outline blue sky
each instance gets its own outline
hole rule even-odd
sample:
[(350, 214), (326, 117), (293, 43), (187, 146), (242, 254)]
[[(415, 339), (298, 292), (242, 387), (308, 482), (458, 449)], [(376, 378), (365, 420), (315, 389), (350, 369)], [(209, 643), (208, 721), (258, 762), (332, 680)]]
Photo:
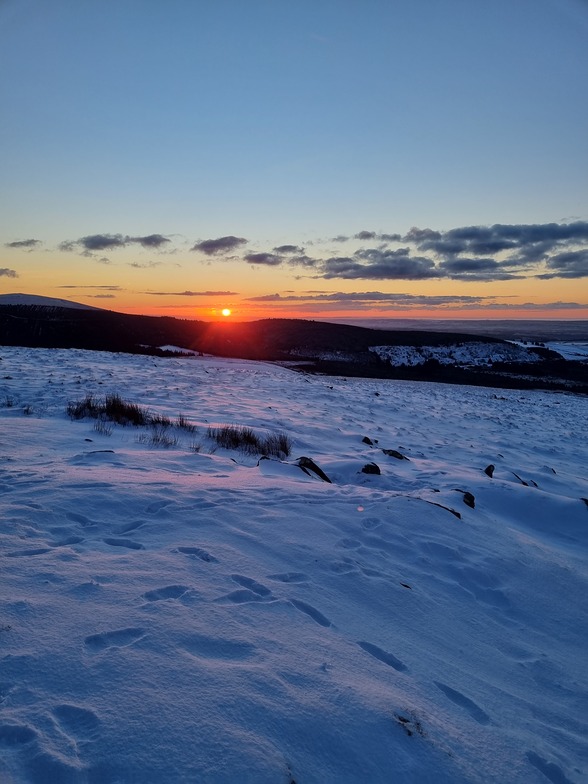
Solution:
[[(233, 290), (247, 298), (280, 292), (358, 290), (357, 278), (333, 288), (288, 266), (192, 252), (198, 242), (229, 236), (248, 239), (248, 255), (290, 244), (303, 249), (307, 258), (326, 259), (377, 248), (357, 242), (342, 249), (333, 239), (368, 232), (405, 237), (412, 226), (442, 232), (473, 226), (550, 224), (588, 221), (588, 4), (582, 0), (387, 0), (296, 0), (201, 0), (0, 0), (1, 194), (0, 268), (14, 272), (0, 277), (1, 291), (24, 290), (58, 296), (60, 286), (80, 286), (78, 299), (92, 295), (90, 286), (112, 286), (110, 308), (139, 308), (139, 293), (156, 289), (171, 275), (176, 290)], [(158, 248), (130, 244), (99, 256), (62, 250), (63, 244), (91, 236), (146, 237), (158, 233), (170, 241)], [(378, 281), (378, 292), (450, 296), (462, 292), (464, 284), (393, 277)], [(518, 281), (511, 296), (545, 303), (570, 300), (570, 279), (540, 284), (534, 275), (524, 274), (527, 290)], [(558, 250), (584, 254), (574, 262), (574, 305), (588, 304), (588, 288), (577, 269), (588, 268), (587, 241)], [(500, 299), (507, 290), (481, 277), (466, 284)], [(366, 279), (363, 290), (373, 290), (373, 280)]]

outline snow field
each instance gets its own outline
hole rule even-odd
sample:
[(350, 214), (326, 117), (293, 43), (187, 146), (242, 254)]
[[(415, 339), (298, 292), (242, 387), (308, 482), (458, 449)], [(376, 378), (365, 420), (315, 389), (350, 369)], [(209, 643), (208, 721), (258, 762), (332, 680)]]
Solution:
[[(267, 364), (206, 358), (180, 360), (74, 351), (4, 348), (0, 352), (0, 662), (0, 780), (16, 784), (230, 782), (302, 784), (331, 782), (547, 782), (580, 784), (587, 772), (587, 570), (588, 517), (585, 438), (587, 398), (563, 394), (496, 390), (390, 381), (312, 377)], [(138, 440), (141, 428), (113, 426), (111, 436), (96, 431), (92, 420), (70, 421), (64, 412), (68, 401), (112, 392), (173, 419), (180, 413), (197, 426), (196, 434), (177, 431), (178, 445), (160, 450)], [(287, 461), (267, 460), (218, 449), (206, 437), (206, 427), (220, 424), (246, 425), (260, 431), (287, 432), (295, 446)], [(294, 465), (299, 456), (311, 456), (333, 482), (329, 485)], [(369, 461), (378, 464), (381, 475), (360, 472)], [(409, 459), (386, 456), (381, 449), (394, 449)], [(474, 495), (475, 508), (464, 503), (465, 491)]]

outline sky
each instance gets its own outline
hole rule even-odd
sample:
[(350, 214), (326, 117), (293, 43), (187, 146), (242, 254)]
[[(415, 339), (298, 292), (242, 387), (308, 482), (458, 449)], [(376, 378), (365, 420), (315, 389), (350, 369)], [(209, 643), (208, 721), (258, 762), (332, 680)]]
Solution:
[(584, 0), (301, 0), (167, 0), (0, 0), (0, 294), (17, 292), (62, 298), (117, 311), (213, 320), (229, 308), (233, 318), (293, 317), (353, 320), (368, 318), (588, 318), (588, 2)]

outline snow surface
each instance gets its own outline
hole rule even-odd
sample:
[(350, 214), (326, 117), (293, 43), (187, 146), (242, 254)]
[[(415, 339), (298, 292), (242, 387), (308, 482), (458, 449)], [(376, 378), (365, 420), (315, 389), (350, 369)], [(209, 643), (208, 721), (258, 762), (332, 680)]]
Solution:
[[(169, 359), (69, 350), (2, 348), (0, 354), (0, 775), (1, 784), (169, 784), (173, 783), (306, 784), (460, 784), (468, 782), (581, 784), (588, 775), (588, 618), (586, 397), (560, 393), (507, 391), (409, 382), (315, 377), (267, 364), (206, 358)], [(199, 427), (195, 433), (173, 429), (179, 443), (166, 450), (150, 444), (146, 428), (95, 426), (92, 420), (70, 421), (64, 408), (87, 393), (114, 393), (174, 418), (181, 413)], [(205, 428), (224, 423), (247, 425), (261, 432), (287, 432), (294, 442), (289, 460), (267, 460), (214, 448)], [(329, 484), (294, 465), (299, 456), (311, 457), (333, 481)], [(380, 467), (381, 475), (360, 472), (371, 461)], [(475, 509), (464, 503), (466, 491), (475, 497)], [(384, 454), (383, 449), (397, 450), (406, 460)]]
[(427, 346), (417, 347), (408, 345), (394, 346), (383, 345), (369, 348), (382, 359), (388, 360), (393, 366), (416, 366), (424, 364), (429, 359), (437, 360), (440, 364), (466, 367), (477, 366), (484, 366), (494, 362), (536, 362), (541, 361), (539, 355), (522, 346), (511, 343), (490, 343), (478, 341), (459, 343), (443, 346)]
[(588, 342), (582, 341), (552, 341), (545, 344), (547, 348), (557, 352), (565, 359), (579, 361), (588, 361)]

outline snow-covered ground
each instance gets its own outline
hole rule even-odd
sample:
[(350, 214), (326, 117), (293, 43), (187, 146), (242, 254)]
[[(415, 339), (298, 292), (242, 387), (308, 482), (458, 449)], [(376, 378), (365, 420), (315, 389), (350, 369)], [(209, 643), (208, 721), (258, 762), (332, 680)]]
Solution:
[(582, 341), (577, 341), (573, 342), (567, 341), (553, 341), (546, 343), (546, 347), (557, 352), (566, 359), (580, 361), (588, 361), (588, 342)]
[(433, 359), (444, 365), (455, 365), (463, 367), (472, 367), (485, 366), (494, 362), (540, 362), (540, 356), (536, 353), (523, 346), (512, 343), (491, 343), (474, 341), (465, 343), (458, 343), (446, 346), (427, 346), (417, 347), (409, 345), (391, 346), (385, 345), (369, 348), (382, 359), (388, 360), (393, 366), (416, 366), (424, 364), (428, 359)]
[[(4, 784), (234, 784), (391, 784), (531, 783), (580, 784), (588, 777), (588, 573), (587, 398), (568, 394), (498, 390), (406, 382), (306, 376), (268, 364), (207, 358), (173, 359), (61, 350), (0, 348), (0, 781)], [(179, 440), (167, 450), (150, 443), (147, 429), (69, 420), (64, 408), (87, 393), (113, 393), (173, 418), (182, 413), (198, 431), (169, 430)], [(206, 427), (224, 423), (250, 426), (259, 432), (287, 432), (293, 441), (292, 455), (284, 462), (215, 449)], [(294, 465), (299, 456), (311, 457), (333, 482), (328, 483)], [(381, 474), (362, 473), (367, 463), (379, 465)]]

